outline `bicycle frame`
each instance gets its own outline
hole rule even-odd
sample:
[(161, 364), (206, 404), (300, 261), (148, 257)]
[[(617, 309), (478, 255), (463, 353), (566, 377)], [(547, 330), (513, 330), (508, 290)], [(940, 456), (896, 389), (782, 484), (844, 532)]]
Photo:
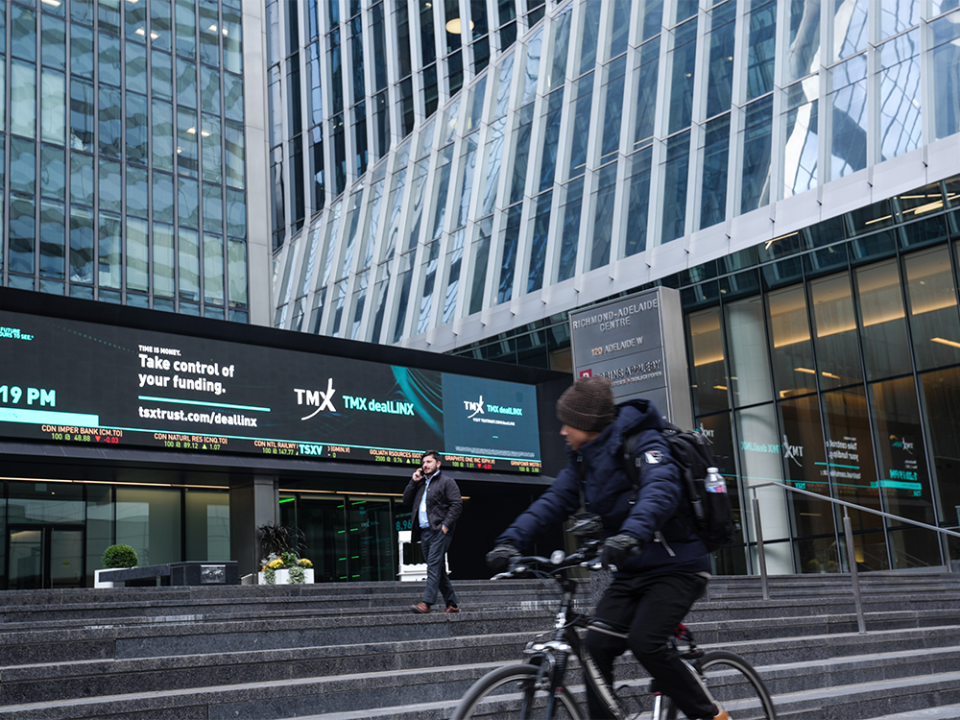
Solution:
[[(523, 651), (526, 661), (539, 667), (535, 686), (548, 690), (546, 718), (554, 718), (557, 693), (566, 687), (564, 680), (570, 655), (576, 656), (599, 690), (601, 699), (617, 720), (625, 720), (625, 716), (612, 689), (596, 668), (586, 658), (577, 629), (588, 629), (592, 618), (575, 610), (573, 601), (578, 583), (567, 574), (571, 566), (555, 569), (551, 574), (562, 590), (561, 601), (555, 618), (554, 633), (549, 641), (531, 641)], [(543, 686), (549, 678), (549, 687)]]
[[(558, 692), (565, 691), (566, 685), (564, 681), (570, 655), (576, 656), (593, 683), (608, 711), (618, 720), (627, 720), (627, 715), (611, 686), (592, 663), (584, 649), (577, 629), (589, 629), (594, 619), (590, 616), (576, 611), (573, 602), (579, 583), (568, 575), (572, 568), (581, 566), (579, 554), (566, 558), (577, 562), (563, 565), (543, 574), (548, 575), (561, 587), (561, 599), (555, 618), (553, 631), (549, 640), (536, 640), (529, 642), (523, 652), (525, 662), (539, 667), (534, 688), (547, 690), (547, 705), (545, 717), (550, 719), (554, 718)], [(680, 656), (690, 672), (699, 679), (699, 674), (693, 663), (703, 655), (703, 651), (698, 648), (692, 635), (684, 625), (679, 624), (674, 637), (669, 640), (678, 646), (681, 641), (688, 644), (688, 649)], [(654, 698), (652, 719), (659, 720), (667, 715), (663, 695), (652, 687), (650, 693)], [(525, 558), (530, 562), (536, 558)]]

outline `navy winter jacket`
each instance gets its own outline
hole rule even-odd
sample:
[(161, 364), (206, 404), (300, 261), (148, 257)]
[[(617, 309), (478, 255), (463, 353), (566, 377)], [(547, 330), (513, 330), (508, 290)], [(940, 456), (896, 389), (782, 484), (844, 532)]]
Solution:
[[(664, 572), (710, 572), (709, 554), (700, 540), (676, 515), (678, 510), (686, 512), (677, 466), (670, 456), (669, 447), (661, 432), (663, 425), (659, 411), (647, 400), (636, 400), (619, 405), (617, 418), (597, 438), (581, 447), (579, 452), (569, 451), (570, 462), (553, 483), (497, 540), (497, 544), (507, 542), (524, 551), (549, 528), (557, 527), (579, 508), (581, 502), (580, 479), (582, 475), (586, 510), (602, 517), (606, 537), (625, 532), (643, 542), (644, 550), (620, 568), (619, 576)], [(636, 504), (629, 505), (634, 493), (633, 484), (623, 468), (621, 447), (626, 438), (639, 432), (636, 456), (642, 459), (640, 489)], [(578, 472), (578, 461), (581, 457), (582, 467)]]

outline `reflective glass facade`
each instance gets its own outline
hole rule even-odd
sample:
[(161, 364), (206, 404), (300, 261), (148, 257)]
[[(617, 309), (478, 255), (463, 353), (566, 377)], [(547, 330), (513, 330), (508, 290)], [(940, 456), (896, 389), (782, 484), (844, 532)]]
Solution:
[(17, 589), (93, 587), (95, 570), (101, 569), (104, 549), (114, 544), (128, 544), (136, 550), (140, 566), (192, 560), (229, 560), (231, 555), (229, 493), (227, 487), (191, 487), (132, 485), (45, 480), (39, 481), (10, 480), (0, 483), (0, 523), (4, 552), (0, 554), (0, 589)]
[(952, 2), (679, 2), (614, 0), (437, 2), (314, 0), (267, 4), (275, 327), (447, 352), (656, 279), (872, 202), (953, 174), (960, 119), (959, 11)]
[[(757, 572), (751, 488), (774, 481), (930, 525), (956, 528), (960, 496), (956, 473), (959, 436), (952, 418), (960, 404), (960, 312), (957, 299), (960, 274), (960, 175), (904, 193), (636, 288), (662, 285), (680, 290), (685, 316), (684, 330), (696, 426), (711, 440), (741, 518), (740, 545), (716, 554), (716, 571), (724, 573)], [(826, 503), (775, 488), (758, 489), (768, 567), (774, 572), (835, 572), (845, 569), (841, 512)], [(960, 555), (960, 545), (942, 546), (932, 532), (859, 511), (851, 511), (859, 567), (871, 570), (939, 565)], [(565, 313), (460, 349), (460, 355), (532, 365), (569, 366), (568, 322)]]
[(2, 284), (9, 287), (244, 322), (249, 318), (247, 201), (241, 0), (206, 1), (186, 0), (25, 0), (3, 3), (0, 13), (0, 208)]
[[(562, 0), (558, 2), (339, 2), (300, 3), (307, 22), (276, 10), (271, 18), (274, 325), (280, 328), (569, 370), (568, 310), (659, 284), (681, 289), (687, 318), (685, 330), (697, 423), (716, 440), (741, 506), (745, 545), (718, 556), (718, 572), (755, 571), (748, 487), (771, 479), (932, 524), (957, 525), (951, 466), (955, 432), (946, 429), (957, 366), (957, 160), (960, 154), (960, 9), (951, 1), (701, 0)], [(761, 509), (776, 572), (840, 570), (841, 517), (822, 503), (768, 490)], [(931, 534), (856, 516), (858, 562), (871, 569), (939, 564), (947, 552)], [(288, 79), (310, 68), (308, 107), (293, 107)]]

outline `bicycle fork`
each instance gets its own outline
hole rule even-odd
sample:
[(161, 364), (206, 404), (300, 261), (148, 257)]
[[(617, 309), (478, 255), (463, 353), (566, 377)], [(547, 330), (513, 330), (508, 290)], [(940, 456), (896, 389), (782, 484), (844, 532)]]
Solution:
[(528, 662), (540, 666), (534, 686), (547, 690), (546, 718), (554, 718), (558, 692), (565, 691), (564, 679), (570, 655), (577, 651), (569, 641), (572, 603), (575, 587), (567, 578), (560, 583), (563, 589), (562, 601), (555, 618), (554, 633), (552, 639), (546, 642), (531, 642), (524, 651), (528, 658)]

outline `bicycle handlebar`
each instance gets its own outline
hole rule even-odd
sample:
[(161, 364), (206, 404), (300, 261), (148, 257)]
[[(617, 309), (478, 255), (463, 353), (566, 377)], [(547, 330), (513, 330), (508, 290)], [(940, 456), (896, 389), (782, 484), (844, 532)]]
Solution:
[[(495, 575), (490, 579), (494, 580), (518, 578), (532, 570), (531, 565), (540, 566), (543, 570), (553, 573), (577, 567), (584, 567), (591, 571), (596, 571), (602, 569), (597, 548), (580, 548), (577, 552), (565, 557), (560, 563), (554, 563), (551, 559), (540, 556), (521, 556), (513, 559), (508, 570)], [(610, 565), (606, 568), (616, 573), (616, 566)]]

